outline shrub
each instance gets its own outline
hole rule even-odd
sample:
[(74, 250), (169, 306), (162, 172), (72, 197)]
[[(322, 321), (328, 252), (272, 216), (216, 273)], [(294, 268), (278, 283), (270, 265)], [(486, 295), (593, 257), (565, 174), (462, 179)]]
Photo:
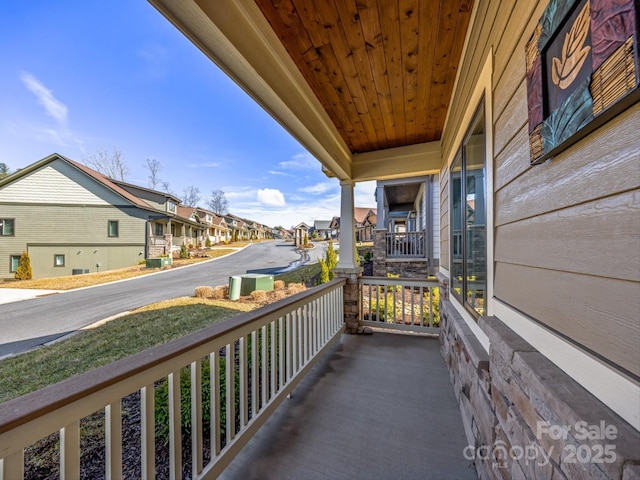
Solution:
[(281, 280), (277, 280), (275, 281), (274, 282), (274, 290), (279, 291), (279, 290), (283, 290), (285, 287), (285, 282)]
[(209, 237), (207, 237), (205, 241), (205, 245), (208, 249), (209, 248), (211, 247), (211, 241)]
[(327, 263), (324, 259), (320, 259), (319, 262), (321, 269), (321, 271), (318, 284), (319, 283), (320, 284), (326, 283), (330, 281), (331, 273), (329, 270)]
[(228, 292), (229, 288), (228, 286), (218, 286), (213, 289), (212, 295), (210, 298), (218, 300), (220, 300), (228, 298), (229, 294)]
[(250, 296), (251, 300), (258, 303), (265, 302), (267, 299), (267, 294), (265, 291), (261, 290), (256, 290), (252, 292), (251, 291)]
[(20, 257), (19, 262), (17, 268), (15, 272), (14, 278), (18, 280), (28, 280), (32, 279), (32, 269), (29, 255), (27, 251), (23, 251)]
[(301, 283), (293, 283), (289, 284), (287, 289), (289, 294), (293, 295), (299, 293), (300, 293), (306, 290), (306, 287)]
[(214, 288), (209, 286), (200, 286), (195, 288), (195, 297), (208, 299), (213, 298), (214, 292)]
[(371, 261), (373, 257), (373, 253), (369, 250), (364, 253), (364, 260), (368, 262), (369, 261)]
[(180, 258), (188, 258), (188, 253), (187, 246), (184, 244), (183, 244), (180, 249)]

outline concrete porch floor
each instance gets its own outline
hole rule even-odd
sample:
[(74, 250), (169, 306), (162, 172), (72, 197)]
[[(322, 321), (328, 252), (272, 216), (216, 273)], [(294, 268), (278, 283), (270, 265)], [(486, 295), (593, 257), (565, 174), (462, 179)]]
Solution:
[(294, 391), (291, 399), (286, 400), (227, 468), (221, 477), (226, 480), (312, 479), (417, 479), (477, 479), (475, 466), (462, 455), (467, 442), (458, 405), (453, 392), (437, 338), (376, 332), (372, 335), (343, 335)]

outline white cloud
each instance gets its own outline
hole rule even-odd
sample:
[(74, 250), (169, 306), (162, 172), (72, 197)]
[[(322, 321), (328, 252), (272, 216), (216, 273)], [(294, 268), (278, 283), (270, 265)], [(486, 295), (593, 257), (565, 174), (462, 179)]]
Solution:
[(283, 169), (304, 170), (321, 170), (321, 165), (309, 152), (304, 152), (292, 156), (290, 160), (279, 162), (278, 166)]
[(336, 189), (336, 184), (333, 182), (319, 182), (317, 184), (299, 188), (298, 191), (304, 193), (315, 195), (320, 195), (332, 190)]
[(374, 196), (376, 188), (376, 181), (368, 181), (366, 182), (361, 182), (356, 184), (354, 190), (354, 203), (356, 207), (369, 207), (376, 208), (376, 201)]
[(258, 202), (263, 205), (269, 206), (280, 207), (285, 206), (286, 202), (283, 194), (280, 190), (276, 189), (264, 188), (266, 189), (259, 189), (256, 194)]
[(220, 163), (216, 162), (203, 162), (205, 163), (190, 164), (189, 163), (188, 168), (216, 168), (220, 167)]
[(28, 73), (23, 73), (20, 78), (26, 88), (34, 94), (38, 100), (38, 101), (45, 109), (47, 113), (61, 124), (66, 124), (67, 119), (68, 109), (66, 105), (55, 98), (52, 92), (48, 89), (34, 76)]

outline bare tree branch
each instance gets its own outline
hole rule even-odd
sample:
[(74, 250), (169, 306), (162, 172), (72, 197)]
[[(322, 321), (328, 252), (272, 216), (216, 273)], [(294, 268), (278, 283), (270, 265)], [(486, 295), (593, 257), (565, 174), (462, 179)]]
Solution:
[(186, 206), (195, 207), (199, 201), (201, 197), (199, 188), (191, 185), (184, 189), (183, 193), (183, 197), (181, 199), (182, 203)]
[(211, 193), (211, 197), (207, 203), (211, 211), (219, 215), (224, 214), (228, 212), (229, 203), (224, 192), (225, 191), (213, 189)]
[(147, 158), (146, 160), (145, 167), (149, 170), (150, 174), (148, 175), (149, 183), (150, 188), (155, 190), (157, 186), (162, 182), (159, 176), (159, 172), (162, 170), (162, 166), (160, 162), (156, 159), (151, 159)]
[(85, 157), (85, 162), (99, 172), (111, 178), (118, 180), (125, 181), (130, 172), (128, 166), (124, 160), (122, 153), (115, 145), (111, 154), (106, 149), (99, 147), (96, 152)]

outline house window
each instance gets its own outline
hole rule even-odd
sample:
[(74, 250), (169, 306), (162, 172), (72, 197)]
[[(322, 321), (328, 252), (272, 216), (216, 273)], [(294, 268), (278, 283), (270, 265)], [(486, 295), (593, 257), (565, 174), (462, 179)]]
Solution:
[(11, 255), (10, 258), (10, 273), (15, 273), (18, 267), (21, 255)]
[(116, 220), (109, 220), (108, 223), (108, 237), (118, 237), (119, 235), (119, 222)]
[(486, 176), (484, 106), (484, 101), (475, 113), (471, 126), (464, 138), (462, 145), (455, 158), (451, 167), (451, 189), (450, 193), (451, 209), (451, 277), (452, 293), (476, 316), (484, 315), (486, 311), (487, 246), (486, 213)]
[(15, 235), (14, 230), (14, 219), (0, 219), (0, 236), (13, 236)]
[(65, 255), (63, 254), (55, 254), (54, 257), (54, 267), (64, 267), (65, 265)]
[(167, 210), (170, 212), (176, 212), (176, 205), (174, 202), (170, 201), (168, 201), (167, 204)]
[(163, 224), (159, 223), (156, 223), (155, 226), (155, 236), (163, 236)]

